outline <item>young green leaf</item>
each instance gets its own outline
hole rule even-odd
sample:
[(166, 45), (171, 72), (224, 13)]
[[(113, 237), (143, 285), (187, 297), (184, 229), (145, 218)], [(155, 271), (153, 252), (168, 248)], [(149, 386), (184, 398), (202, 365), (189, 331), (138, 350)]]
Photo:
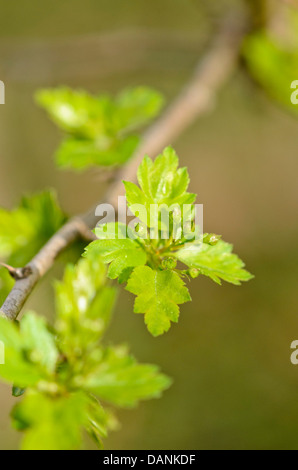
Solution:
[(239, 257), (232, 253), (233, 246), (223, 241), (219, 240), (214, 246), (205, 243), (195, 242), (186, 245), (186, 246), (173, 254), (177, 257), (177, 259), (191, 268), (197, 268), (201, 274), (209, 277), (217, 283), (221, 285), (221, 279), (235, 285), (239, 285), (244, 281), (248, 281), (254, 277), (247, 271), (243, 269), (245, 265)]
[(134, 135), (127, 136), (127, 134), (146, 124), (158, 114), (163, 104), (163, 100), (160, 94), (155, 91), (145, 87), (126, 90), (114, 99), (108, 96), (94, 96), (82, 91), (76, 91), (66, 88), (39, 91), (36, 96), (37, 102), (45, 109), (56, 124), (66, 132), (69, 137), (63, 142), (56, 155), (58, 165), (79, 170), (92, 166), (106, 166), (122, 164), (130, 158), (139, 142), (139, 138)]
[[(148, 214), (150, 214), (150, 206), (154, 204), (160, 205), (165, 204), (169, 206), (188, 204), (193, 204), (197, 195), (186, 192), (190, 181), (186, 167), (178, 169), (179, 162), (178, 157), (173, 148), (168, 147), (153, 161), (148, 157), (144, 158), (138, 169), (138, 180), (140, 187), (130, 182), (124, 182), (125, 186), (128, 205), (134, 214), (135, 212), (132, 206), (136, 204), (141, 204), (145, 206)], [(143, 219), (143, 221), (149, 225), (149, 221)]]
[[(244, 56), (247, 62), (248, 67), (253, 76), (265, 90), (269, 96), (293, 112), (297, 114), (297, 107), (293, 106), (290, 99), (291, 91), (290, 86), (293, 81), (298, 75), (298, 55), (297, 51), (298, 37), (296, 37), (296, 43), (290, 47), (280, 41), (272, 35), (271, 37), (266, 31), (261, 31), (247, 37), (244, 43)], [(294, 31), (297, 32), (297, 23)], [(288, 27), (290, 31), (290, 25)]]
[(112, 430), (117, 429), (117, 421), (111, 412), (105, 410), (100, 403), (96, 397), (89, 395), (89, 405), (88, 409), (87, 414), (88, 423), (86, 427), (87, 431), (96, 444), (99, 449), (103, 449), (102, 438), (106, 438), (108, 434), (108, 430)]
[(5, 363), (0, 365), (0, 377), (7, 382), (19, 384), (17, 386), (24, 387), (33, 386), (42, 380), (46, 380), (48, 374), (44, 368), (39, 364), (33, 364), (28, 356), (36, 350), (33, 343), (29, 348), (28, 342), (26, 345), (22, 335), (15, 324), (11, 323), (6, 319), (0, 316), (0, 340), (4, 345)]
[(77, 450), (81, 448), (83, 426), (86, 424), (86, 418), (88, 403), (88, 399), (86, 395), (82, 393), (77, 393), (62, 397), (53, 397), (37, 392), (30, 391), (24, 398), (22, 402), (15, 407), (12, 413), (14, 427), (25, 432), (21, 448), (23, 450)]
[(105, 285), (106, 271), (95, 250), (90, 250), (86, 257), (80, 261), (76, 267), (71, 266), (67, 268), (63, 281), (57, 285), (57, 314), (56, 327), (51, 333), (44, 320), (31, 313), (27, 313), (20, 323), (20, 327), (0, 317), (0, 339), (5, 347), (5, 365), (0, 365), (0, 376), (6, 380), (18, 385), (13, 387), (13, 396), (20, 396), (25, 393), (23, 401), (16, 406), (13, 412), (13, 420), (16, 428), (25, 432), (21, 449), (28, 450), (71, 450), (80, 448), (82, 441), (82, 429), (86, 430), (101, 448), (102, 438), (106, 436), (108, 429), (115, 427), (115, 421), (91, 393), (115, 405), (126, 407), (134, 406), (141, 400), (157, 397), (170, 385), (170, 380), (159, 372), (157, 367), (149, 365), (140, 365), (122, 348), (104, 348), (98, 344), (107, 325), (115, 298), (115, 289)]
[(92, 253), (93, 257), (101, 258), (104, 263), (110, 264), (108, 272), (108, 278), (115, 279), (123, 273), (126, 269), (146, 264), (147, 257), (143, 247), (130, 230), (124, 224), (110, 223), (105, 226), (100, 226), (95, 229), (95, 233), (99, 240), (93, 242), (87, 247), (86, 252), (87, 254)]
[(22, 266), (26, 264), (46, 242), (61, 226), (65, 222), (66, 218), (62, 212), (58, 204), (56, 194), (52, 191), (47, 191), (30, 197), (24, 197), (21, 202), (20, 206), (12, 211), (10, 211), (0, 208), (0, 258), (16, 266)]
[[(179, 305), (191, 299), (182, 279), (185, 275), (193, 280), (201, 274), (208, 276), (219, 284), (221, 279), (237, 285), (254, 277), (244, 269), (244, 264), (232, 251), (232, 246), (222, 241), (220, 236), (212, 233), (199, 237), (199, 227), (195, 219), (195, 195), (187, 192), (189, 181), (187, 170), (183, 168), (178, 169), (178, 158), (173, 148), (169, 147), (153, 161), (146, 156), (138, 169), (139, 186), (129, 182), (125, 183), (128, 205), (132, 211), (141, 221), (142, 232), (133, 231), (122, 224), (111, 223), (99, 226), (95, 232), (99, 239), (87, 248), (87, 253), (93, 253), (94, 257), (101, 257), (105, 263), (110, 263), (109, 277), (113, 279), (118, 277), (120, 283), (127, 282), (127, 290), (137, 295), (134, 308), (135, 313), (144, 313), (148, 330), (155, 336), (162, 334), (170, 328), (171, 321), (177, 322), (179, 315)], [(176, 261), (180, 261), (188, 266), (188, 270), (182, 270)], [(152, 207), (157, 208), (157, 212), (152, 218)]]
[(134, 310), (135, 313), (145, 313), (145, 322), (150, 332), (153, 336), (158, 336), (169, 330), (171, 322), (178, 322), (179, 314), (179, 309), (178, 305), (190, 301), (191, 297), (184, 283), (177, 273), (169, 270), (161, 271), (154, 271), (148, 265), (135, 268), (127, 284), (126, 289), (136, 295)]
[(99, 134), (106, 133), (106, 127), (108, 124), (105, 119), (106, 115), (110, 114), (112, 104), (107, 96), (99, 97), (93, 96), (82, 90), (74, 90), (64, 87), (53, 89), (45, 89), (41, 90), (36, 93), (36, 100), (38, 104), (46, 110), (53, 121), (63, 130), (72, 135), (82, 138), (94, 138)]
[(36, 315), (32, 312), (27, 312), (20, 324), (20, 331), (23, 341), (23, 347), (26, 351), (30, 351), (29, 357), (32, 362), (40, 365), (44, 368), (51, 374), (55, 371), (59, 354), (55, 342), (54, 336), (49, 331), (45, 319)]
[(2, 269), (0, 264), (0, 304), (2, 305), (7, 297), (12, 288), (14, 284), (14, 281), (7, 270), (3, 268)]
[(102, 352), (101, 360), (85, 379), (83, 385), (85, 389), (94, 393), (104, 400), (114, 405), (125, 407), (133, 407), (141, 400), (160, 397), (162, 392), (170, 386), (171, 380), (164, 375), (159, 373), (158, 367), (151, 365), (138, 364), (132, 356), (128, 355), (126, 348), (119, 347), (117, 348), (108, 348)]
[(139, 140), (138, 136), (129, 136), (120, 141), (115, 141), (107, 142), (107, 139), (99, 139), (92, 141), (73, 138), (69, 138), (63, 141), (56, 153), (56, 160), (58, 165), (62, 168), (71, 168), (74, 170), (80, 171), (88, 167), (97, 166), (103, 166), (103, 167), (123, 164), (128, 160), (138, 146)]
[(158, 115), (164, 104), (164, 100), (161, 94), (147, 87), (137, 87), (135, 88), (127, 89), (120, 93), (116, 99), (117, 114), (116, 115), (116, 127), (122, 132), (126, 132), (134, 130), (146, 124)]
[(63, 351), (72, 355), (76, 351), (80, 351), (85, 348), (89, 347), (100, 339), (106, 328), (109, 322), (111, 313), (114, 306), (116, 296), (116, 292), (114, 288), (105, 285), (106, 281), (106, 270), (101, 260), (90, 252), (87, 257), (81, 260), (76, 267), (69, 265), (66, 269), (63, 281), (56, 284), (56, 293), (57, 315), (56, 328), (58, 332), (61, 343), (60, 345)]

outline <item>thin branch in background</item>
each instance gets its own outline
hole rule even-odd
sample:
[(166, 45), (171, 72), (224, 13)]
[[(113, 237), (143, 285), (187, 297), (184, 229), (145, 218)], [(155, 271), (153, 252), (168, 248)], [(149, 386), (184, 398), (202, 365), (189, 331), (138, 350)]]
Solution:
[[(238, 62), (243, 36), (246, 31), (246, 22), (239, 15), (226, 20), (215, 41), (211, 48), (200, 62), (193, 77), (182, 92), (164, 114), (146, 133), (140, 146), (133, 157), (119, 172), (115, 182), (108, 191), (104, 202), (117, 206), (118, 196), (123, 194), (122, 179), (133, 181), (136, 179), (137, 167), (145, 154), (155, 155), (172, 142), (190, 125), (198, 118), (213, 108), (217, 93), (231, 75)], [(53, 236), (27, 266), (26, 268), (31, 270), (31, 274), (23, 279), (17, 280), (13, 288), (1, 308), (0, 313), (9, 319), (15, 320), (38, 282), (53, 265), (58, 255), (77, 239), (82, 238), (86, 240), (94, 238), (91, 231), (98, 222), (95, 216), (95, 209), (91, 209), (88, 213), (70, 220)]]

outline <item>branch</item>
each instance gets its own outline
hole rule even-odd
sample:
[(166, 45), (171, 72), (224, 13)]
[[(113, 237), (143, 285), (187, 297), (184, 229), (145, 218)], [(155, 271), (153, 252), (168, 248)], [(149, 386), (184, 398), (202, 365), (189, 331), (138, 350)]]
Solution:
[[(123, 187), (122, 180), (135, 180), (138, 166), (145, 154), (155, 155), (177, 138), (183, 131), (199, 117), (214, 107), (216, 94), (229, 77), (237, 64), (243, 36), (245, 32), (244, 22), (238, 16), (225, 22), (214, 43), (210, 50), (197, 68), (193, 77), (189, 83), (165, 113), (146, 133), (140, 146), (133, 157), (118, 173), (116, 182), (112, 185), (105, 198), (105, 202), (117, 207), (118, 196), (123, 194)], [(90, 240), (93, 236), (89, 230), (95, 227), (98, 221), (95, 216), (95, 209), (91, 209), (88, 213), (70, 220), (53, 236), (27, 266), (23, 278), (18, 279), (1, 308), (0, 313), (11, 320), (15, 320), (39, 280), (49, 271), (58, 255), (77, 239), (82, 238)]]

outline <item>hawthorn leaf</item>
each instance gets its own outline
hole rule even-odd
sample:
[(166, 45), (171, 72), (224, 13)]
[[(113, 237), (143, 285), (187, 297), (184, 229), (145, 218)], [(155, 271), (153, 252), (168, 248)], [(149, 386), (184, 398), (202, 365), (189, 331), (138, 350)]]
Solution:
[(118, 279), (118, 283), (121, 284), (127, 283), (129, 278), (130, 277), (132, 273), (134, 268), (132, 267), (128, 267), (130, 268), (127, 268), (119, 275)]
[(125, 347), (119, 347), (117, 348), (108, 348), (102, 351), (102, 357), (98, 364), (84, 380), (83, 387), (87, 390), (97, 395), (102, 399), (114, 405), (122, 407), (133, 407), (141, 400), (146, 400), (152, 398), (159, 398), (162, 392), (171, 385), (171, 380), (167, 377), (159, 372), (159, 367), (152, 365), (142, 364), (138, 364), (134, 358), (128, 354)]
[(94, 96), (84, 91), (64, 88), (41, 90), (36, 95), (37, 102), (46, 110), (53, 121), (67, 133), (68, 137), (62, 144), (56, 154), (57, 164), (63, 168), (72, 168), (76, 170), (82, 170), (92, 166), (106, 166), (122, 164), (130, 158), (139, 142), (139, 137), (135, 135), (126, 135), (153, 119), (159, 112), (163, 103), (163, 99), (159, 93), (149, 88), (141, 87), (125, 90), (114, 99), (107, 95), (101, 96)]
[(14, 283), (14, 281), (7, 270), (8, 269), (6, 269), (0, 265), (0, 304), (2, 305), (13, 287)]
[(160, 112), (164, 104), (164, 97), (158, 92), (150, 88), (142, 86), (144, 87), (129, 88), (120, 93), (116, 98), (117, 116), (117, 120), (116, 120), (118, 129), (124, 132), (131, 131), (144, 125), (156, 117)]
[(117, 419), (111, 411), (103, 408), (103, 407), (97, 398), (92, 395), (88, 395), (89, 403), (87, 415), (88, 423), (86, 427), (87, 431), (98, 447), (99, 449), (103, 449), (103, 445), (102, 438), (107, 438), (109, 430), (117, 430), (119, 426)]
[(70, 265), (66, 268), (63, 282), (56, 282), (56, 295), (57, 315), (56, 328), (59, 334), (63, 349), (69, 352), (89, 346), (93, 343), (97, 343), (107, 327), (116, 299), (116, 290), (112, 287), (106, 285), (106, 268), (98, 257), (94, 257), (91, 252), (75, 266)]
[[(272, 35), (264, 31), (260, 31), (245, 38), (243, 52), (249, 69), (253, 76), (265, 90), (267, 94), (288, 109), (297, 114), (297, 107), (292, 105), (290, 98), (291, 93), (290, 86), (293, 81), (298, 75), (298, 54), (297, 52), (298, 38), (296, 34), (296, 43), (294, 47), (288, 47)], [(296, 33), (298, 23), (296, 23), (294, 31)]]
[(95, 234), (100, 239), (91, 243), (86, 249), (87, 254), (91, 252), (95, 256), (102, 259), (104, 263), (109, 264), (108, 277), (112, 279), (115, 279), (123, 273), (126, 269), (146, 264), (147, 256), (140, 242), (136, 240), (136, 237), (130, 239), (129, 235), (133, 236), (132, 232), (123, 224), (115, 223), (110, 223), (105, 226), (100, 226), (95, 229)]
[(129, 136), (121, 140), (111, 139), (106, 138), (94, 140), (86, 140), (73, 138), (69, 138), (63, 141), (56, 153), (56, 163), (62, 168), (71, 168), (78, 171), (84, 170), (85, 168), (95, 166), (112, 166), (125, 163), (131, 156), (139, 143), (139, 137), (135, 136)]
[(205, 243), (195, 242), (186, 245), (186, 246), (173, 254), (177, 257), (177, 259), (191, 268), (197, 268), (201, 274), (209, 277), (218, 284), (221, 284), (221, 279), (235, 285), (240, 285), (242, 281), (247, 281), (253, 278), (251, 274), (243, 268), (245, 266), (242, 260), (236, 255), (232, 253), (233, 246), (221, 240), (219, 240), (214, 246)]
[(96, 96), (88, 93), (82, 90), (75, 90), (65, 87), (41, 90), (36, 93), (36, 100), (38, 104), (46, 110), (53, 121), (62, 129), (72, 135), (82, 138), (96, 139), (99, 136), (108, 136), (117, 135), (121, 132), (132, 130), (143, 125), (157, 116), (163, 105), (163, 99), (161, 94), (154, 90), (146, 87), (139, 87), (125, 90), (114, 98), (107, 95)]
[(51, 191), (45, 191), (45, 192), (28, 197), (23, 198), (18, 208), (11, 211), (0, 208), (0, 258), (6, 260), (10, 263), (16, 266), (20, 266), (25, 265), (57, 230), (62, 226), (66, 219), (58, 204), (55, 192)]
[(45, 319), (36, 315), (32, 312), (27, 312), (21, 321), (20, 326), (20, 333), (22, 337), (23, 347), (26, 351), (30, 351), (30, 360), (34, 363), (39, 364), (43, 367), (50, 373), (54, 373), (59, 355), (56, 345), (54, 336), (49, 331)]
[(189, 292), (184, 283), (177, 273), (169, 270), (161, 271), (153, 271), (149, 266), (136, 267), (128, 281), (126, 289), (137, 296), (134, 307), (134, 313), (145, 313), (145, 322), (150, 333), (154, 336), (158, 336), (169, 330), (172, 322), (178, 322), (179, 314), (179, 309), (178, 305), (190, 301), (191, 299)]
[(24, 339), (16, 325), (5, 318), (0, 316), (0, 340), (4, 346), (4, 364), (0, 364), (0, 377), (9, 383), (16, 383), (21, 387), (34, 386), (41, 380), (45, 380), (46, 374), (39, 366), (32, 363), (27, 359), (26, 354), (27, 351), (24, 345)]
[(148, 215), (152, 213), (152, 206), (156, 205), (160, 206), (165, 205), (174, 209), (179, 205), (182, 209), (185, 204), (193, 204), (196, 198), (195, 194), (186, 192), (189, 184), (189, 176), (186, 168), (178, 168), (179, 162), (178, 157), (173, 148), (167, 147), (153, 162), (147, 155), (140, 165), (137, 172), (139, 186), (131, 182), (124, 181), (127, 202), (130, 209), (135, 215), (138, 209), (133, 206), (142, 204), (146, 209), (146, 215), (140, 214), (137, 216), (149, 227), (152, 222)]
[[(137, 174), (138, 180), (140, 187), (149, 202), (161, 204), (182, 204), (193, 203), (197, 195), (186, 192), (189, 184), (189, 175), (186, 167), (178, 169), (179, 161), (178, 157), (175, 151), (172, 147), (167, 147), (153, 162), (147, 155), (143, 160), (139, 166)], [(128, 194), (127, 199), (129, 204), (133, 204), (137, 202), (136, 200), (131, 200)]]
[(63, 130), (72, 135), (82, 138), (86, 138), (93, 139), (98, 135), (107, 133), (107, 123), (106, 118), (111, 112), (111, 103), (109, 97), (105, 96), (99, 97), (93, 96), (85, 91), (81, 90), (75, 90), (65, 87), (60, 87), (55, 89), (45, 89), (39, 90), (36, 94), (36, 100), (39, 105), (47, 111), (51, 119)]
[(106, 413), (104, 409), (96, 397), (90, 396), (90, 401), (88, 413), (89, 425), (87, 429), (90, 435), (95, 441), (99, 448), (102, 448), (102, 437), (107, 438), (107, 424), (108, 418)]
[(13, 409), (12, 416), (14, 427), (25, 432), (24, 437), (22, 441), (21, 450), (78, 450), (81, 446), (83, 427), (86, 423), (88, 400), (87, 396), (82, 393), (71, 394), (63, 397), (51, 397), (38, 392), (29, 391), (21, 402)]

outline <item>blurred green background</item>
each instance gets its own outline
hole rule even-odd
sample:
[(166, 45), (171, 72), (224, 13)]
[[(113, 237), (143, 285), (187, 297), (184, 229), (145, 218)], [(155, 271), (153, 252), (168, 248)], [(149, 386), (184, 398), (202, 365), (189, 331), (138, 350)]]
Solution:
[[(133, 297), (122, 291), (106, 341), (127, 342), (137, 359), (159, 364), (166, 373), (174, 378), (174, 384), (161, 400), (141, 404), (136, 410), (118, 413), (122, 427), (104, 442), (107, 449), (298, 449), (298, 367), (290, 363), (290, 343), (298, 337), (298, 298), (297, 294), (298, 254), (298, 196), (297, 192), (298, 144), (297, 120), (269, 101), (240, 68), (222, 91), (212, 112), (192, 125), (174, 144), (182, 163), (190, 168), (191, 190), (198, 193), (200, 203), (204, 204), (204, 230), (222, 234), (224, 239), (234, 243), (235, 250), (246, 262), (248, 269), (255, 274), (255, 279), (241, 288), (228, 285), (219, 287), (210, 280), (199, 278), (190, 285), (193, 302), (183, 306), (179, 324), (163, 337), (154, 340), (145, 330), (142, 316), (133, 315)], [(10, 208), (17, 203), (22, 194), (53, 187), (57, 189), (62, 206), (71, 215), (85, 210), (104, 193), (106, 187), (97, 171), (78, 174), (56, 170), (52, 156), (60, 140), (59, 133), (33, 102), (34, 90), (45, 86), (66, 85), (85, 88), (92, 92), (116, 92), (124, 87), (142, 84), (155, 87), (164, 93), (168, 102), (178, 93), (207, 47), (215, 24), (227, 7), (241, 3), (236, 1), (170, 0), (44, 0), (0, 1), (0, 79), (6, 83), (6, 104), (0, 108), (0, 205)], [(10, 428), (9, 413), (14, 401), (9, 387), (0, 384), (0, 449), (17, 449), (20, 436)], [(28, 305), (51, 319), (53, 313), (52, 272), (38, 287)], [(61, 260), (53, 271), (60, 275), (63, 267)]]

